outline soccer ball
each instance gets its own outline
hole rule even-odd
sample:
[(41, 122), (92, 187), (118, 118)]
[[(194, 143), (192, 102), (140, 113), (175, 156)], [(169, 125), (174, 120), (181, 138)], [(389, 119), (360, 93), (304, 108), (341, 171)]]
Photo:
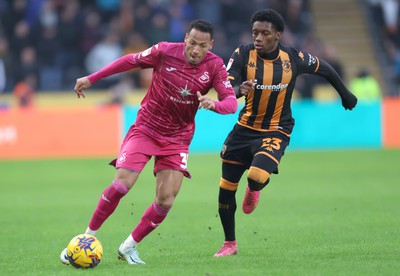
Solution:
[(81, 234), (74, 237), (69, 243), (67, 247), (67, 258), (70, 264), (77, 268), (92, 268), (98, 265), (102, 258), (103, 254), (103, 250), (102, 245), (99, 240), (95, 237), (91, 235), (87, 234)]

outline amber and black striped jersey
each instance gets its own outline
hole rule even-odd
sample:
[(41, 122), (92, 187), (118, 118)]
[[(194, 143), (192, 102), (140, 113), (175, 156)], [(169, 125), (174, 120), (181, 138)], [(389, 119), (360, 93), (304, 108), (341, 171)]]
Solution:
[[(296, 49), (279, 44), (277, 50), (264, 56), (258, 54), (253, 44), (239, 46), (232, 55), (227, 66), (229, 76), (232, 86), (237, 88), (243, 81), (250, 80), (258, 81), (254, 88), (249, 94), (245, 96), (245, 104), (239, 115), (238, 124), (245, 127), (258, 131), (280, 131), (288, 135), (291, 133), (294, 125), (294, 120), (292, 116), (291, 105), (292, 96), (295, 85), (296, 77), (302, 73), (317, 74), (320, 64), (320, 60), (316, 57), (307, 52), (297, 51)], [(238, 89), (235, 89), (239, 98)]]

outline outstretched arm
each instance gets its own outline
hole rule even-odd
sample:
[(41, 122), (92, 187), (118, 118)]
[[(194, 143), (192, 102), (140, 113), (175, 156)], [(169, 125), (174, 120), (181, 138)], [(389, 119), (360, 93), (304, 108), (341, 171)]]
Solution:
[(336, 90), (339, 94), (341, 98), (343, 107), (347, 110), (347, 109), (351, 110), (355, 107), (357, 103), (357, 99), (356, 96), (349, 91), (344, 84), (342, 80), (336, 71), (325, 61), (320, 59), (320, 64), (318, 70), (316, 74), (321, 76), (325, 78)]
[(106, 77), (122, 72), (129, 70), (133, 68), (137, 67), (134, 62), (133, 55), (129, 54), (122, 57), (107, 65), (98, 71), (88, 76), (77, 79), (74, 89), (79, 99), (82, 96), (84, 99), (85, 95), (83, 91), (91, 86), (95, 82)]

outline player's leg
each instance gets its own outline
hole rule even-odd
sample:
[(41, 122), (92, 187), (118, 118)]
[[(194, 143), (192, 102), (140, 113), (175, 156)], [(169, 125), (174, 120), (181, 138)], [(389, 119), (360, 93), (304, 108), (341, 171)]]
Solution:
[(258, 204), (261, 190), (268, 184), (272, 173), (278, 173), (278, 165), (289, 142), (289, 137), (279, 132), (273, 132), (268, 134), (269, 136), (259, 139), (259, 141), (254, 143), (256, 153), (254, 156), (248, 172), (248, 184), (243, 202), (242, 208), (244, 213), (249, 214), (254, 211)]
[[(257, 167), (256, 164), (263, 163), (270, 161), (264, 156), (260, 155), (256, 155), (254, 159), (251, 167), (249, 168), (247, 180), (248, 180), (248, 185), (246, 188), (245, 196), (243, 201), (242, 208), (243, 212), (247, 214), (252, 213), (257, 206), (259, 201), (260, 192), (269, 182), (270, 173), (262, 168)], [(278, 164), (271, 164), (276, 168)]]
[(122, 168), (118, 168), (115, 177), (113, 181), (109, 186), (105, 188), (101, 195), (95, 210), (89, 223), (86, 233), (93, 235), (95, 235), (96, 231), (100, 228), (107, 218), (114, 212), (120, 201), (122, 197), (124, 197), (132, 187), (136, 181), (139, 175), (139, 172), (133, 171), (126, 169)]
[(94, 235), (104, 222), (115, 210), (119, 203), (121, 198), (125, 196), (135, 183), (138, 178), (140, 173), (152, 156), (146, 153), (147, 149), (152, 146), (151, 140), (144, 134), (139, 131), (135, 131), (133, 127), (131, 127), (123, 142), (117, 159), (113, 160), (110, 164), (115, 166), (117, 168), (115, 177), (111, 185), (106, 188), (101, 195), (98, 204), (90, 221), (86, 233)]
[(222, 162), (222, 176), (220, 181), (219, 196), (219, 204), (218, 211), (223, 228), (225, 240), (222, 246), (219, 250), (214, 256), (219, 257), (233, 255), (237, 253), (237, 246), (235, 234), (235, 214), (237, 205), (236, 204), (236, 197), (235, 197), (239, 182), (242, 175), (246, 169), (246, 167), (240, 164), (235, 164), (226, 162)]
[(154, 230), (163, 222), (172, 206), (175, 199), (180, 189), (182, 183), (183, 175), (182, 171), (170, 170), (162, 170), (157, 173), (156, 178), (156, 200), (147, 208), (138, 224), (133, 231), (121, 245), (118, 252), (120, 259), (127, 260), (129, 264), (145, 264), (139, 257), (136, 247), (144, 238)]
[(187, 152), (167, 156), (157, 157), (155, 159), (154, 173), (156, 174), (156, 200), (147, 208), (138, 224), (132, 232), (120, 247), (119, 252), (120, 257), (125, 250), (130, 249), (128, 250), (134, 249), (130, 258), (131, 260), (127, 259), (130, 264), (140, 264), (145, 262), (140, 260), (135, 247), (149, 234), (163, 222), (172, 206), (182, 184), (183, 176), (191, 177), (189, 173), (186, 169), (187, 156)]
[[(105, 188), (101, 195), (96, 207), (89, 222), (89, 224), (85, 232), (88, 234), (95, 235), (102, 225), (107, 219), (115, 210), (119, 203), (121, 198), (125, 196), (135, 183), (140, 173), (132, 170), (121, 168), (117, 168), (116, 175), (113, 181), (109, 186)], [(60, 258), (61, 262), (65, 264), (69, 264), (66, 254), (66, 247), (61, 253)], [(143, 158), (148, 159), (145, 155)]]
[(132, 237), (138, 242), (139, 242), (152, 231), (162, 223), (171, 208), (178, 193), (182, 184), (183, 177), (183, 173), (181, 171), (171, 170), (162, 170), (157, 173), (156, 178), (156, 196), (155, 200), (148, 208), (143, 215), (141, 220), (137, 226), (132, 233)]

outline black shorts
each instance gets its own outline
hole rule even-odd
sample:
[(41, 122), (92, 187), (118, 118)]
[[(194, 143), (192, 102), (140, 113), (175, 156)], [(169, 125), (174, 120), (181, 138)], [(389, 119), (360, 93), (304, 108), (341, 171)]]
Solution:
[(227, 137), (222, 148), (220, 155), (224, 162), (243, 165), (248, 169), (251, 165), (262, 169), (270, 173), (278, 173), (278, 165), (290, 140), (289, 136), (279, 131), (273, 131), (263, 132), (255, 131), (245, 127), (236, 124)]

